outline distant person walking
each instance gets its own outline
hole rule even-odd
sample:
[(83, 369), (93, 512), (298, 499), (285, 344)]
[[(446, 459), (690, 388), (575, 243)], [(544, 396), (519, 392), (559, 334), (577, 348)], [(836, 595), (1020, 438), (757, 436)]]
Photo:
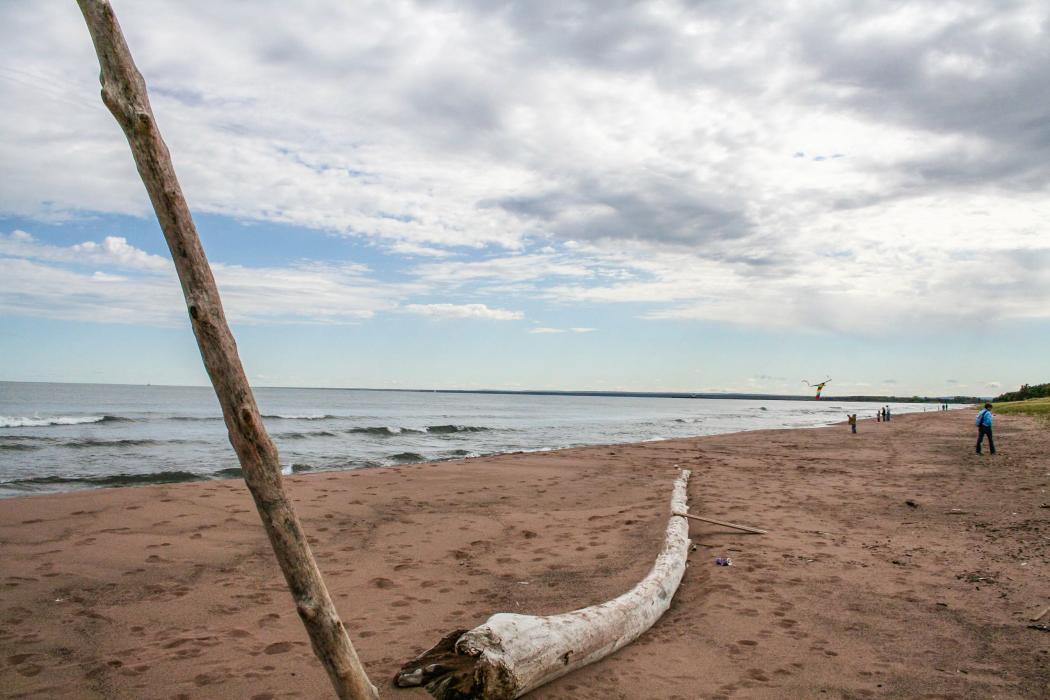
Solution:
[(848, 424), (850, 425), (852, 434), (857, 434), (857, 414), (848, 414)]
[(976, 425), (978, 429), (978, 438), (976, 444), (976, 454), (982, 454), (982, 442), (987, 435), (989, 450), (993, 456), (996, 452), (994, 444), (992, 429), (993, 419), (991, 411), (992, 403), (985, 403), (983, 409), (978, 414), (976, 418)]
[(882, 420), (882, 408), (881, 408), (877, 411), (876, 418), (877, 422), (881, 422)]
[(887, 405), (884, 409), (884, 418), (885, 422), (890, 422), (891, 418), (891, 411), (889, 406)]

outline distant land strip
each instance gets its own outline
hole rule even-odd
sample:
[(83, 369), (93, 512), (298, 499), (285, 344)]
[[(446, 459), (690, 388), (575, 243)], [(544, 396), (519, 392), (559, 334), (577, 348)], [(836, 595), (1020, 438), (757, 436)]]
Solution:
[[(525, 390), (472, 389), (374, 389), (380, 391), (409, 391), (425, 393), (474, 394), (612, 397), (699, 399), (781, 400), (800, 401), (814, 401), (813, 394), (797, 395), (786, 395), (751, 393), (710, 393), (674, 392), (589, 391)], [(897, 403), (930, 403), (971, 404), (985, 401), (986, 397), (958, 396), (905, 396), (851, 395), (849, 396), (823, 396), (819, 401), (825, 403), (831, 401)]]
[[(256, 389), (282, 389), (328, 391), (364, 391), (463, 394), (567, 396), (654, 398), (767, 400), (814, 401), (813, 394), (795, 395), (784, 395), (757, 393), (711, 392), (672, 392), (556, 390), (465, 389), (420, 389), (398, 388), (345, 387), (287, 386), (252, 385)], [(992, 397), (962, 396), (922, 396), (844, 395), (840, 396), (822, 396), (821, 402), (835, 401), (893, 403), (931, 403), (970, 404), (991, 401)], [(76, 384), (120, 386), (142, 386), (202, 388), (206, 385), (144, 384), (125, 384), (82, 382), (20, 382), (0, 379), (0, 383), (45, 384)]]

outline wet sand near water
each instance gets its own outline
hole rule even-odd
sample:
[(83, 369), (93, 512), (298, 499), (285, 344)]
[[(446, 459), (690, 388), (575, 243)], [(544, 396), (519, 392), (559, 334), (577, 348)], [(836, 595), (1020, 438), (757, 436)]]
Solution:
[[(365, 664), (384, 698), (428, 698), (424, 690), (397, 690), (389, 683), (398, 666), (453, 629), (473, 627), (497, 611), (549, 614), (604, 601), (625, 591), (646, 574), (661, 544), (675, 465), (692, 468), (691, 512), (768, 529), (768, 535), (751, 535), (692, 521), (690, 565), (670, 610), (647, 634), (615, 655), (533, 692), (533, 698), (1050, 698), (1050, 632), (1029, 628), (1031, 615), (1050, 604), (1050, 430), (1035, 418), (997, 417), (997, 456), (973, 455), (973, 411), (901, 415), (887, 425), (862, 420), (854, 437), (844, 425), (818, 429), (769, 431), (291, 477), (287, 480), (331, 592)], [(326, 675), (315, 661), (243, 482), (228, 481), (92, 491), (0, 501), (0, 698), (330, 698)], [(730, 556), (734, 566), (715, 567), (715, 556)]]

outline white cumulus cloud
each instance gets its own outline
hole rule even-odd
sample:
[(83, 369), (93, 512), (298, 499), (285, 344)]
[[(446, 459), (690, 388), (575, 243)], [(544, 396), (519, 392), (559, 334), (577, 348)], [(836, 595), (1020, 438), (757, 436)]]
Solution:
[(440, 303), (432, 304), (408, 304), (401, 307), (403, 311), (414, 314), (439, 318), (469, 319), (477, 319), (501, 321), (516, 320), (524, 318), (523, 312), (494, 308), (490, 308), (484, 304), (476, 303), (462, 304)]

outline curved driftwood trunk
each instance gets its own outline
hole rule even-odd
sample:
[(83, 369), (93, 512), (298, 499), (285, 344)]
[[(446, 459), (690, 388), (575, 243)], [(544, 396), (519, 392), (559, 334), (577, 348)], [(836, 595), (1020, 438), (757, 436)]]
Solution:
[[(607, 656), (634, 640), (654, 624), (668, 608), (684, 574), (689, 546), (687, 519), (671, 515), (667, 526), (664, 546), (649, 574), (630, 591), (610, 601), (564, 614), (542, 617), (503, 613), (494, 615), (484, 624), (471, 630), (451, 632), (438, 645), (404, 666), (394, 679), (402, 687), (424, 685), (436, 698), (451, 699), (470, 698), (503, 699), (515, 698), (569, 672)], [(673, 486), (671, 514), (687, 511), (687, 485), (690, 472), (684, 469)]]
[(221, 406), (231, 443), (237, 454), (246, 481), (315, 652), (324, 665), (339, 698), (365, 700), (379, 697), (370, 683), (328, 593), (296, 513), (283, 487), (278, 453), (263, 424), (225, 316), (216, 284), (149, 102), (145, 82), (136, 67), (108, 0), (78, 0), (98, 55), (101, 71), (102, 99), (125, 132), (140, 176), (147, 190), (173, 258), (202, 358)]

